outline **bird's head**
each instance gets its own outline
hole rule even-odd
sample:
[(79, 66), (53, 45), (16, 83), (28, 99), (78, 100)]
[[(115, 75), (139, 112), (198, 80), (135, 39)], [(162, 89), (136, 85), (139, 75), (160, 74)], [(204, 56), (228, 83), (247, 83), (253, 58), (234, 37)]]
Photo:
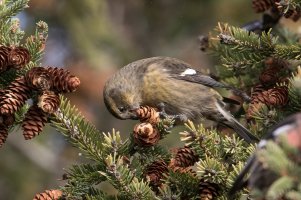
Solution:
[(139, 119), (137, 115), (136, 110), (140, 108), (139, 100), (140, 99), (135, 96), (132, 91), (125, 88), (124, 86), (122, 87), (114, 86), (109, 82), (111, 81), (107, 82), (104, 88), (103, 94), (104, 100), (105, 105), (112, 115), (119, 119), (125, 120), (126, 119), (135, 119), (133, 120)]

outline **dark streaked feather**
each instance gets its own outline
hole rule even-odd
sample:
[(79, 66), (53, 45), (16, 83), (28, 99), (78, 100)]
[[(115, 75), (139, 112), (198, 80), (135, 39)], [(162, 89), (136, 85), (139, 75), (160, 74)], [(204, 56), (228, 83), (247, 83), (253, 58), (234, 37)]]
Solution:
[(181, 80), (183, 80), (191, 82), (198, 83), (204, 85), (208, 87), (225, 88), (229, 88), (229, 86), (226, 86), (226, 85), (215, 80), (209, 76), (201, 74), (198, 71), (197, 74), (192, 75), (180, 76), (181, 75), (174, 76), (172, 77)]
[(230, 98), (224, 97), (223, 98), (223, 102), (236, 105), (240, 105), (240, 102), (236, 100)]

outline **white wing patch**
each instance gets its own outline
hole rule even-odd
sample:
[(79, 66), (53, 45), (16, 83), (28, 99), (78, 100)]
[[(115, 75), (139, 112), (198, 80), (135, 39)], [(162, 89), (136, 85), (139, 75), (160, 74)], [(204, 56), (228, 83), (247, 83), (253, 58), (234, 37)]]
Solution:
[(196, 70), (189, 68), (187, 69), (183, 72), (180, 74), (180, 76), (193, 75), (197, 73)]

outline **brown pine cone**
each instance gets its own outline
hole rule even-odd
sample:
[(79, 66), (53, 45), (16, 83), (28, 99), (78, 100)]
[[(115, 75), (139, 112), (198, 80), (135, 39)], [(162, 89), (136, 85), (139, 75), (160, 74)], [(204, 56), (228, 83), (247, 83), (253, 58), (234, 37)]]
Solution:
[(43, 90), (41, 91), (49, 90), (51, 85), (51, 80), (46, 69), (42, 67), (34, 67), (28, 71), (25, 75), (25, 79), (28, 85), (32, 88), (36, 90)]
[(198, 176), (197, 175), (197, 174), (192, 168), (188, 167), (171, 167), (169, 166), (174, 172), (183, 173), (189, 174), (194, 177)]
[(12, 115), (5, 115), (1, 116), (2, 120), (1, 118), (2, 122), (2, 125), (3, 123), (6, 127), (10, 127), (15, 122), (15, 118), (14, 114), (10, 114)]
[(25, 101), (30, 97), (30, 89), (27, 85), (23, 76), (22, 76), (10, 83), (10, 84), (3, 92), (4, 95), (1, 95), (0, 102), (0, 113), (4, 115), (10, 115), (14, 113), (20, 108), (24, 105)]
[(279, 58), (269, 57), (265, 60), (264, 64), (265, 62), (265, 68), (269, 68), (273, 67), (274, 69), (274, 67), (279, 69), (280, 71), (280, 69), (287, 68), (288, 66), (288, 62), (285, 60)]
[(275, 83), (279, 81), (279, 79), (278, 75), (279, 69), (276, 67), (271, 67), (264, 69), (264, 71), (260, 74), (259, 79), (261, 83), (262, 84), (266, 86), (270, 85), (274, 85)]
[(175, 167), (186, 167), (193, 166), (198, 160), (199, 159), (197, 154), (191, 148), (187, 147), (182, 147), (184, 148), (179, 148), (176, 150), (176, 154), (174, 158), (171, 159), (170, 166)]
[(288, 102), (289, 101), (288, 96), (288, 90), (287, 86), (280, 86), (266, 90), (264, 90), (264, 86), (259, 85), (255, 87), (254, 88), (251, 97), (251, 102), (247, 111), (247, 113), (246, 118), (251, 119), (253, 115), (261, 109), (264, 105), (269, 106), (275, 106), (273, 107), (280, 106), (285, 106)]
[(26, 140), (34, 138), (37, 135), (42, 131), (44, 126), (47, 121), (47, 117), (46, 113), (41, 110), (37, 105), (32, 105), (27, 112), (24, 119), (22, 123), (23, 133), (23, 135)]
[(267, 105), (268, 103), (269, 105), (269, 96), (265, 95), (264, 96), (264, 92), (266, 92), (265, 88), (263, 86), (259, 85), (258, 85), (256, 86), (255, 86), (252, 92), (251, 97), (252, 101), (251, 99), (251, 104), (262, 103)]
[(47, 67), (46, 70), (47, 70), (52, 82), (51, 86), (51, 90), (55, 91), (59, 93), (63, 92), (64, 93), (69, 92), (73, 92), (79, 87), (80, 83), (80, 81), (78, 77), (71, 75), (69, 71), (61, 68), (53, 67)]
[(0, 124), (0, 147), (4, 144), (8, 136), (8, 130), (7, 126), (3, 125), (5, 124)]
[(58, 190), (46, 190), (42, 193), (36, 194), (34, 198), (32, 199), (35, 200), (57, 200), (61, 199), (62, 195), (63, 195), (62, 191)]
[(287, 86), (278, 86), (280, 87), (276, 87), (263, 92), (263, 94), (262, 95), (267, 97), (268, 100), (267, 105), (278, 106), (285, 106), (288, 102), (288, 90)]
[(259, 77), (260, 82), (265, 86), (274, 85), (275, 85), (276, 82), (282, 82), (281, 77), (279, 77), (279, 72), (283, 69), (287, 68), (288, 64), (287, 61), (277, 58), (270, 57), (265, 60), (265, 68), (261, 73)]
[(28, 64), (31, 58), (29, 51), (26, 48), (22, 47), (13, 47), (10, 52), (8, 56), (8, 63), (12, 68), (19, 69), (23, 67), (24, 65)]
[(255, 102), (251, 104), (250, 104), (247, 111), (246, 116), (247, 120), (251, 120), (256, 114), (258, 112), (265, 106), (265, 104), (260, 102)]
[(60, 100), (59, 95), (54, 92), (50, 91), (44, 91), (42, 95), (40, 96), (39, 97), (38, 103), (37, 105), (45, 112), (51, 114), (58, 110), (60, 104)]
[(200, 182), (200, 189), (199, 187), (200, 191), (200, 200), (211, 200), (216, 199), (216, 198), (218, 195), (219, 188), (217, 184), (206, 182), (202, 180)]
[(134, 141), (137, 145), (147, 147), (157, 144), (160, 139), (160, 134), (156, 127), (153, 127), (152, 124), (148, 123), (141, 123), (135, 125), (133, 133), (134, 139)]
[(160, 159), (156, 161), (155, 161), (146, 167), (144, 171), (144, 176), (145, 176), (148, 181), (149, 179), (150, 185), (153, 189), (157, 191), (158, 189), (158, 187), (160, 187), (162, 183), (163, 174), (166, 173), (168, 173), (168, 167), (164, 160)]
[(294, 21), (298, 21), (301, 15), (301, 12), (300, 7), (296, 7), (296, 8), (292, 10), (293, 9), (289, 9), (285, 14), (284, 12), (284, 17), (287, 18), (289, 18), (293, 20)]
[(160, 118), (159, 113), (156, 108), (154, 108), (147, 106), (142, 106), (137, 110), (136, 111), (137, 115), (139, 118), (141, 122), (148, 122), (152, 124), (157, 124), (159, 122)]
[(4, 46), (0, 46), (0, 72), (6, 71), (8, 67), (9, 63), (9, 61), (8, 57), (9, 53), (11, 50), (11, 48), (9, 47)]
[(252, 0), (252, 6), (255, 12), (257, 13), (264, 12), (264, 11), (269, 9), (270, 8), (276, 4), (274, 3), (278, 0)]

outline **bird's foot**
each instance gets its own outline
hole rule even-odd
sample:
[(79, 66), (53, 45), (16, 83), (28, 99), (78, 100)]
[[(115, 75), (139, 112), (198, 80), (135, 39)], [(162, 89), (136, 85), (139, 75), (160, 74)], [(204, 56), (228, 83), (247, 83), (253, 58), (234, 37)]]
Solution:
[(159, 114), (161, 119), (167, 119), (174, 120), (176, 122), (187, 122), (188, 120), (187, 116), (182, 114), (170, 115), (172, 114), (167, 114), (165, 110), (165, 104), (163, 103), (161, 103), (157, 105), (157, 106), (159, 110)]

